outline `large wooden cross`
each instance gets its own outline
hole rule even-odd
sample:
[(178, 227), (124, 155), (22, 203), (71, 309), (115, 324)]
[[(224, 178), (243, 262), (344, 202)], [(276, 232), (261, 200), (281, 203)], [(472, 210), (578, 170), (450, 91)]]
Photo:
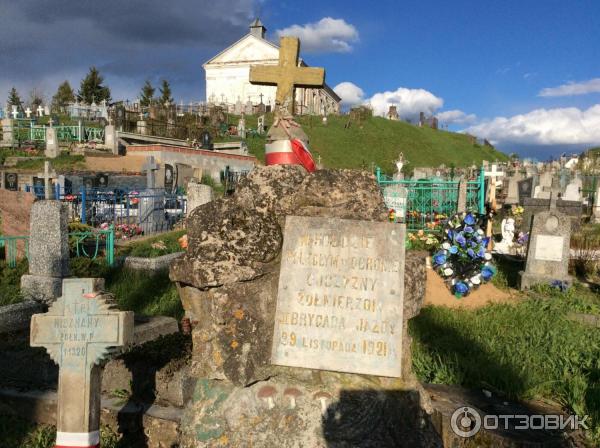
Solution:
[(98, 279), (87, 278), (63, 279), (63, 296), (53, 303), (46, 314), (33, 314), (31, 323), (30, 345), (34, 347), (45, 347), (51, 357), (59, 366), (58, 400), (57, 411), (57, 437), (56, 446), (99, 447), (99, 430), (101, 387), (101, 380), (99, 363), (111, 352), (111, 348), (127, 345), (133, 341), (133, 312), (123, 312), (112, 310), (110, 304), (97, 295)]
[(252, 84), (269, 85), (277, 85), (276, 98), (276, 112), (280, 107), (286, 109), (289, 115), (293, 115), (295, 111), (294, 105), (295, 101), (295, 97), (294, 93), (295, 87), (319, 87), (323, 86), (325, 78), (325, 72), (323, 68), (307, 67), (299, 67), (298, 62), (300, 43), (298, 38), (292, 37), (280, 37), (279, 61), (277, 66), (262, 65), (260, 66), (251, 66), (250, 71), (250, 81)]

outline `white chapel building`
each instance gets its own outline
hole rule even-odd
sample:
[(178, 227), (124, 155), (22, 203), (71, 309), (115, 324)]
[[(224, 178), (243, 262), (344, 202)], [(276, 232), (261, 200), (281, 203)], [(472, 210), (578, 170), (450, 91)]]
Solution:
[[(265, 38), (266, 29), (258, 18), (250, 26), (250, 32), (233, 44), (202, 65), (206, 74), (206, 102), (211, 103), (224, 103), (231, 106), (237, 102), (245, 103), (249, 101), (256, 105), (264, 103), (268, 111), (274, 107), (276, 90), (276, 86), (256, 85), (249, 83), (249, 73), (251, 65), (278, 65), (279, 47)], [(308, 114), (323, 115), (339, 113), (341, 98), (326, 84), (321, 88), (296, 88), (296, 115)], [(300, 58), (299, 66), (307, 66)]]

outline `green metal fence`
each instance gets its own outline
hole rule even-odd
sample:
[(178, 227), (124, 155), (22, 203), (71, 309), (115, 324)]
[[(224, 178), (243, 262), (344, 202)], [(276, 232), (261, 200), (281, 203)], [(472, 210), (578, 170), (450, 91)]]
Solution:
[[(382, 191), (386, 205), (390, 210), (394, 210), (396, 221), (406, 223), (408, 232), (422, 230), (435, 232), (441, 230), (440, 226), (443, 220), (457, 212), (459, 196), (459, 182), (453, 180), (447, 181), (439, 179), (401, 180), (391, 178), (381, 173), (381, 169), (377, 168), (376, 173), (378, 183)], [(482, 168), (476, 180), (467, 181), (466, 194), (466, 209), (480, 213), (485, 213), (485, 187)]]
[[(88, 127), (81, 125), (58, 125), (53, 127), (55, 128), (58, 141), (63, 142), (95, 142), (99, 143), (104, 141), (104, 129), (99, 127)], [(13, 137), (13, 141), (18, 142), (45, 142), (46, 138), (46, 130), (47, 126), (43, 125), (36, 125), (34, 121), (30, 119), (14, 119), (12, 129)]]
[[(85, 257), (95, 259), (103, 252), (108, 266), (114, 266), (114, 244), (115, 234), (114, 227), (110, 226), (107, 230), (100, 230), (76, 232), (69, 233), (69, 241), (77, 257)], [(5, 259), (8, 266), (12, 268), (16, 267), (19, 256), (19, 241), (24, 241), (24, 252), (27, 259), (29, 254), (29, 236), (0, 236), (0, 249), (4, 249)]]

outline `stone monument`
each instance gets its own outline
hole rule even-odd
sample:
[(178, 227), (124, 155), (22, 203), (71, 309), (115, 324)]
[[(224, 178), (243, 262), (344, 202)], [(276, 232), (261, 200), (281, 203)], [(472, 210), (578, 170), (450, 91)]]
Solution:
[(387, 211), (375, 178), (371, 173), (349, 170), (321, 170), (311, 173), (296, 165), (257, 167), (240, 182), (234, 194), (199, 206), (187, 220), (188, 250), (170, 265), (170, 278), (176, 282), (185, 312), (193, 324), (192, 370), (197, 392), (185, 411), (181, 446), (240, 446), (267, 447), (368, 446), (387, 447), (399, 440), (411, 447), (441, 447), (430, 420), (420, 404), (420, 399), (427, 400), (412, 372), (408, 319), (417, 315), (424, 297), (425, 253), (404, 254), (404, 226), (387, 222)]
[(504, 218), (501, 223), (502, 239), (499, 243), (494, 243), (494, 251), (498, 253), (505, 254), (511, 253), (511, 250), (514, 245), (515, 221), (513, 218)]
[(156, 176), (155, 172), (159, 169), (159, 165), (155, 161), (153, 156), (148, 156), (142, 170), (146, 171), (147, 189), (141, 192), (139, 198), (139, 208), (138, 215), (139, 223), (145, 235), (166, 229), (166, 225), (164, 207), (164, 190), (156, 189)]
[(56, 447), (98, 448), (100, 441), (99, 431), (101, 392), (101, 368), (97, 365), (110, 354), (112, 348), (126, 346), (133, 341), (133, 312), (115, 311), (98, 291), (103, 287), (103, 279), (83, 278), (82, 279), (64, 279), (62, 297), (52, 304), (47, 313), (33, 315), (31, 319), (30, 344), (34, 347), (45, 347), (50, 356), (59, 366)]
[(208, 203), (214, 199), (212, 187), (208, 185), (203, 184), (193, 178), (188, 182), (187, 187), (187, 201), (186, 208), (188, 217), (194, 209), (201, 205)]
[(275, 117), (273, 124), (267, 134), (267, 141), (265, 149), (265, 157), (266, 165), (285, 164), (298, 164), (304, 166), (310, 173), (317, 168), (308, 149), (308, 138), (298, 123), (294, 122), (293, 115), (295, 111), (295, 87), (321, 87), (325, 79), (325, 73), (323, 68), (313, 68), (298, 66), (300, 43), (299, 39), (294, 37), (280, 37), (279, 62), (277, 66), (250, 66), (250, 82), (254, 84), (267, 85), (276, 85)]
[(568, 273), (570, 250), (571, 221), (568, 216), (556, 210), (553, 200), (550, 210), (534, 215), (530, 233), (525, 271), (519, 273), (521, 289), (526, 289), (536, 284), (550, 284), (556, 280), (570, 284), (572, 280)]
[(46, 141), (45, 156), (48, 158), (57, 158), (60, 154), (60, 150), (59, 146), (58, 137), (56, 130), (53, 126), (50, 126), (45, 128), (46, 136)]
[(35, 202), (32, 207), (30, 217), (29, 262), (29, 274), (21, 276), (21, 290), (25, 298), (46, 303), (50, 303), (61, 296), (62, 279), (69, 275), (68, 215), (68, 206), (60, 201), (51, 201), (45, 200)]

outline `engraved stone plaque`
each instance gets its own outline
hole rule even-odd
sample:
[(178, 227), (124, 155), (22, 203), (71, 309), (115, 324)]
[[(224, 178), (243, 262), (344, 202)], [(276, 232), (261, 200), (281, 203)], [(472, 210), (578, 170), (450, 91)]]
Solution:
[(543, 261), (562, 261), (563, 251), (564, 237), (547, 235), (538, 235), (537, 240), (535, 254), (535, 259)]
[(401, 370), (404, 276), (404, 248), (405, 226), (398, 224), (337, 219), (288, 216), (286, 220), (272, 351), (272, 363), (280, 365), (394, 377), (401, 377)]

